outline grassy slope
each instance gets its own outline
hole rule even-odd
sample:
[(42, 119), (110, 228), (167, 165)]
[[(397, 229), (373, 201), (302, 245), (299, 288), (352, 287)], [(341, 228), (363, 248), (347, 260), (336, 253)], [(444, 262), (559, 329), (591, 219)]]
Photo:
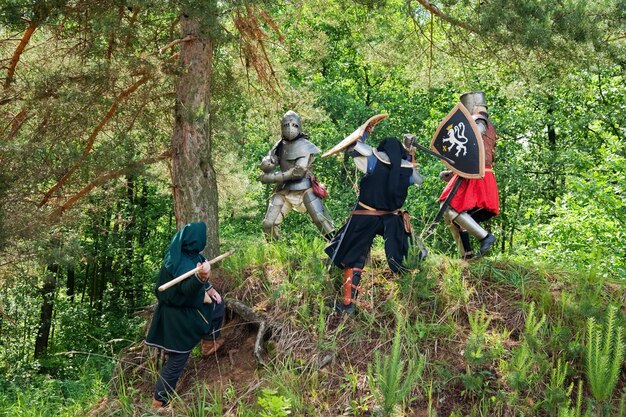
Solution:
[[(217, 356), (204, 360), (195, 352), (179, 385), (180, 400), (173, 403), (176, 415), (280, 415), (333, 416), (337, 415), (484, 416), (547, 416), (574, 415), (578, 381), (583, 381), (581, 392), (585, 408), (618, 416), (620, 395), (626, 380), (622, 372), (611, 398), (603, 403), (594, 402), (584, 363), (586, 318), (595, 316), (602, 325), (608, 305), (624, 306), (623, 289), (594, 275), (562, 271), (526, 261), (492, 257), (469, 263), (434, 254), (412, 271), (397, 277), (388, 272), (381, 248), (375, 248), (363, 284), (367, 291), (360, 299), (373, 307), (361, 309), (352, 317), (333, 317), (329, 305), (338, 292), (340, 271), (326, 272), (322, 255), (323, 242), (294, 239), (288, 243), (266, 244), (253, 241), (225, 263), (219, 273), (225, 295), (244, 301), (269, 319), (270, 329), (263, 353), (268, 365), (258, 368), (252, 356), (256, 327), (231, 314), (223, 331), (228, 342)], [(124, 354), (125, 372), (119, 374), (112, 385), (114, 395), (92, 415), (145, 415), (158, 361), (138, 345), (136, 350)], [(410, 385), (406, 394), (401, 391), (404, 380)], [(617, 321), (624, 325), (621, 309)]]

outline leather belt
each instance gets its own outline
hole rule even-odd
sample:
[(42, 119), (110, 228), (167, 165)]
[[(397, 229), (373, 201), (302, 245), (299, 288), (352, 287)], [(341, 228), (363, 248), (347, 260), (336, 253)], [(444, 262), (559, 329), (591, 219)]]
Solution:
[(401, 216), (403, 223), (405, 232), (412, 235), (412, 226), (410, 220), (410, 215), (408, 211), (400, 209), (389, 211), (378, 210), (371, 207), (359, 201), (358, 205), (365, 208), (365, 210), (354, 209), (351, 214), (358, 215), (367, 215), (380, 216), (392, 214)]
[(389, 211), (375, 210), (354, 210), (353, 209), (352, 214), (359, 215), (370, 215), (379, 216), (391, 214), (399, 215), (400, 213), (401, 215), (400, 210)]
[(362, 210), (356, 209), (352, 211), (352, 214), (361, 215), (371, 215), (380, 216), (384, 215), (393, 214), (399, 215), (401, 214), (401, 210), (397, 210), (389, 211), (378, 210), (365, 204), (361, 202), (358, 202), (358, 205), (366, 209)]

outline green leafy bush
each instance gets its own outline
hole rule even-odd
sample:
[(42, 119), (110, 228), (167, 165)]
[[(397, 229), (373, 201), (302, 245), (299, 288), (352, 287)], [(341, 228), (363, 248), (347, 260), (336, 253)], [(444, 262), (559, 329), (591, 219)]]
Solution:
[(291, 403), (289, 399), (281, 395), (279, 395), (277, 391), (272, 389), (263, 389), (261, 392), (261, 396), (258, 397), (257, 401), (261, 408), (259, 416), (264, 417), (283, 417), (291, 414)]

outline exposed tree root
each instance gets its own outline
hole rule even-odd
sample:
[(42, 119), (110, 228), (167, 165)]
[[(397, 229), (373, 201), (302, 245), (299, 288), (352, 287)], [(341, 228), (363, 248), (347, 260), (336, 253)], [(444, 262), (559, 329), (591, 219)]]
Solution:
[(265, 363), (261, 355), (261, 347), (267, 328), (267, 320), (265, 316), (256, 312), (250, 307), (242, 302), (235, 299), (225, 297), (224, 300), (226, 309), (235, 313), (247, 322), (250, 323), (257, 323), (259, 327), (256, 338), (253, 354), (257, 363), (263, 366)]

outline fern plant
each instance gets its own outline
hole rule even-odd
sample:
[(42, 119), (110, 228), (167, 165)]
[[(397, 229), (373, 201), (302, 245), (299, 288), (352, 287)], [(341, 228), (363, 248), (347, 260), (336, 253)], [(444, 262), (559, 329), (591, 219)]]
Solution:
[(403, 326), (401, 318), (398, 313), (396, 316), (396, 327), (392, 346), (390, 354), (383, 357), (377, 351), (375, 354), (373, 364), (368, 366), (368, 379), (371, 391), (382, 406), (383, 413), (387, 416), (391, 415), (398, 406), (407, 400), (409, 395), (421, 377), (424, 366), (424, 360), (423, 356), (418, 354), (416, 358), (410, 358), (406, 362), (402, 357), (402, 342)]
[(598, 327), (598, 326), (593, 318), (589, 318), (587, 324), (587, 334), (585, 350), (585, 360), (587, 379), (589, 383), (591, 391), (596, 401), (601, 402), (608, 400), (611, 396), (618, 380), (620, 373), (624, 357), (624, 351), (625, 347), (622, 327), (616, 323), (616, 308), (610, 308), (607, 317), (604, 329)]

